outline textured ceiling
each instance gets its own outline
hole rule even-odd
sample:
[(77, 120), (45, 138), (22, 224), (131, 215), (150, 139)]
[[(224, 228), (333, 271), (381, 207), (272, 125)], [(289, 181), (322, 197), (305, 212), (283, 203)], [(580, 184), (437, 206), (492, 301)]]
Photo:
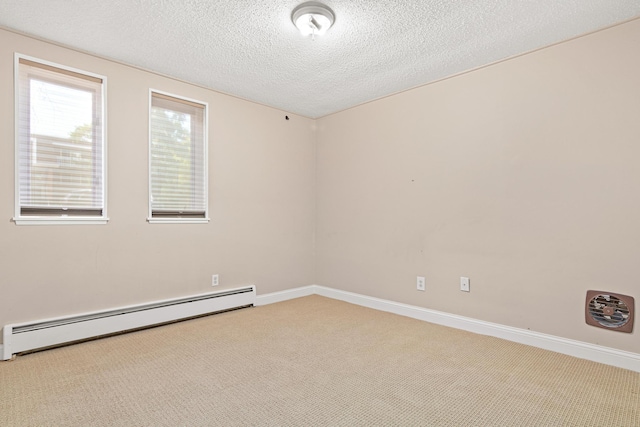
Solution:
[(324, 0), (336, 15), (335, 24), (324, 37), (313, 40), (301, 36), (290, 20), (291, 12), (303, 0), (0, 0), (0, 25), (132, 65), (155, 71), (219, 91), (309, 117), (316, 118), (378, 98), (561, 41), (640, 16), (640, 0), (343, 0)]

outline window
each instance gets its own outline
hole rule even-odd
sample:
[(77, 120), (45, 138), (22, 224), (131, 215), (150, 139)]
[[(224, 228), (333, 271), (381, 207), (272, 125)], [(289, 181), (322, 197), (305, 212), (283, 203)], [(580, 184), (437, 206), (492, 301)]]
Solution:
[(207, 222), (207, 175), (206, 122), (207, 104), (155, 91), (150, 91), (150, 146), (149, 150), (150, 188), (150, 203), (149, 222), (189, 222), (194, 223)]
[(16, 211), (14, 221), (18, 224), (41, 223), (105, 223), (107, 219), (105, 205), (105, 189), (104, 96), (105, 78), (95, 75), (16, 54)]

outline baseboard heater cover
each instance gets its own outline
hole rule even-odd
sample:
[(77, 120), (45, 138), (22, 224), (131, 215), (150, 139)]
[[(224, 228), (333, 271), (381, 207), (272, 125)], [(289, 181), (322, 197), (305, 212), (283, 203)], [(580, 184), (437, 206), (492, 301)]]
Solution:
[(113, 309), (32, 322), (4, 325), (3, 330), (3, 343), (0, 348), (3, 361), (11, 359), (14, 354), (102, 336), (151, 326), (232, 309), (253, 306), (256, 300), (255, 285), (244, 287), (174, 299), (165, 300)]

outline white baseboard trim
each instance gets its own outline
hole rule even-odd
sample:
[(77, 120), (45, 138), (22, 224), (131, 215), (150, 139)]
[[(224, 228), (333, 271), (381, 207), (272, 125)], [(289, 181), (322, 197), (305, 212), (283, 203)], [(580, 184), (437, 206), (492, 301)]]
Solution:
[(284, 301), (301, 297), (308, 296), (312, 295), (316, 293), (315, 285), (310, 285), (308, 286), (300, 287), (282, 291), (260, 295), (256, 297), (255, 305), (258, 306), (270, 304)]
[(263, 305), (315, 294), (370, 308), (471, 332), (495, 337), (560, 353), (633, 371), (640, 372), (640, 354), (615, 349), (560, 337), (503, 325), (438, 311), (335, 289), (317, 285), (311, 285), (256, 297), (256, 305)]

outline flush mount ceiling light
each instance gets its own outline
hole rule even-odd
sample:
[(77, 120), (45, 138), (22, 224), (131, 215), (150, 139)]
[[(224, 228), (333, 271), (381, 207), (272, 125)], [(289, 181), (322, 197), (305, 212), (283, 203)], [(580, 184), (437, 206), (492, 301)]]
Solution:
[(326, 33), (326, 31), (334, 24), (334, 13), (326, 6), (317, 2), (312, 1), (310, 2), (302, 3), (293, 10), (292, 17), (292, 21), (297, 28), (298, 28), (302, 35), (307, 36), (311, 35), (314, 39), (316, 35), (320, 36)]

